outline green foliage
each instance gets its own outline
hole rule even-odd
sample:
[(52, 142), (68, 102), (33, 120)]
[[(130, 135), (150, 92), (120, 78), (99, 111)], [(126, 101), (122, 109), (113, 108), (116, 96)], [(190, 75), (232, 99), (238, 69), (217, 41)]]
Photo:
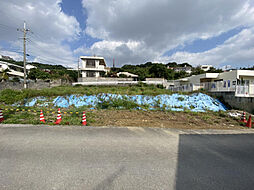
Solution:
[(222, 73), (224, 71), (221, 69), (217, 69), (213, 67), (212, 67), (206, 72), (209, 73)]
[(133, 109), (138, 107), (139, 105), (132, 101), (127, 99), (128, 98), (121, 98), (123, 99), (117, 98), (109, 98), (109, 99), (105, 101), (104, 99), (100, 98), (99, 97), (99, 102), (97, 106), (97, 109), (108, 109), (112, 108), (117, 109)]
[[(46, 80), (59, 79), (63, 79), (67, 81), (71, 81), (73, 82), (77, 81), (78, 74), (77, 71), (69, 70), (63, 66), (61, 65), (57, 65), (43, 64), (35, 62), (29, 62), (31, 63), (26, 63), (38, 67), (35, 69), (31, 69), (28, 75), (28, 78), (34, 80), (39, 79)], [(4, 60), (0, 59), (1, 60), (10, 63), (15, 64), (13, 65), (23, 66), (23, 62), (19, 61), (11, 60)], [(7, 80), (6, 77), (7, 70), (4, 74), (0, 74), (0, 81), (3, 75), (5, 76), (4, 80)]]
[(125, 72), (129, 72), (135, 74), (139, 76), (139, 78), (137, 78), (141, 81), (146, 79), (144, 78), (164, 78), (168, 80), (175, 80), (181, 78), (183, 78), (188, 76), (190, 75), (183, 71), (179, 72), (175, 72), (174, 70), (167, 68), (170, 67), (181, 67), (190, 66), (191, 68), (191, 65), (187, 63), (178, 64), (175, 62), (170, 63), (166, 64), (158, 63), (146, 62), (148, 63), (137, 65), (124, 65), (119, 71)]
[(181, 72), (174, 72), (174, 78), (172, 79), (176, 80), (180, 78), (184, 78), (189, 76), (189, 74), (184, 71), (179, 71)]
[(23, 94), (19, 93), (21, 92), (17, 90), (6, 89), (1, 91), (0, 92), (0, 102), (3, 102), (7, 104), (12, 104), (16, 102), (21, 101), (23, 98)]
[[(148, 85), (140, 82), (138, 85), (132, 86), (117, 86), (119, 87), (112, 86), (114, 87), (108, 86), (82, 86), (78, 85), (73, 87), (71, 86), (63, 86), (51, 88), (45, 88), (40, 90), (32, 89), (16, 90), (12, 90), (8, 89), (0, 91), (0, 102), (2, 102), (6, 104), (11, 104), (24, 101), (25, 99), (30, 98), (41, 96), (48, 97), (52, 98), (58, 96), (64, 96), (73, 94), (82, 95), (86, 94), (87, 95), (96, 95), (102, 93), (107, 93), (127, 95), (150, 95), (155, 96), (161, 94), (172, 94), (172, 92), (166, 89), (152, 85)], [(188, 93), (184, 93), (182, 94), (186, 94)]]
[(203, 71), (199, 65), (198, 67), (192, 68), (192, 75), (196, 75), (203, 74), (205, 73), (204, 69)]
[(34, 80), (38, 79), (42, 79), (43, 80), (48, 79), (50, 78), (50, 74), (48, 72), (42, 71), (43, 70), (32, 68), (34, 69), (31, 69), (28, 75), (28, 78)]
[(8, 75), (9, 69), (6, 69), (0, 72), (0, 82), (3, 81), (7, 81), (9, 78), (9, 73)]
[(181, 63), (183, 64), (178, 64), (178, 67), (191, 67), (193, 66), (187, 63)]
[(162, 64), (154, 64), (150, 67), (149, 72), (150, 73), (152, 77), (159, 78), (172, 79), (172, 70), (167, 69), (166, 65)]
[[(36, 125), (41, 124), (39, 120), (40, 113), (40, 109), (37, 109), (37, 112), (19, 111), (14, 111), (17, 109), (21, 110), (25, 107), (8, 107), (12, 109), (11, 111), (10, 109), (4, 112), (4, 115), (5, 119), (3, 123), (7, 124), (31, 124)], [(59, 125), (81, 125), (82, 112), (88, 108), (86, 107), (81, 107), (79, 108), (61, 109), (62, 113), (62, 121)], [(42, 108), (44, 113), (45, 120), (47, 125), (54, 125), (54, 123), (56, 119), (56, 114), (52, 113), (47, 113), (47, 111), (51, 112), (54, 110), (47, 108)], [(87, 120), (87, 124), (88, 126), (95, 122), (96, 118), (95, 114), (91, 112), (86, 112)], [(63, 113), (66, 111), (70, 112), (66, 114)], [(36, 108), (30, 108), (33, 110)], [(79, 111), (79, 114), (75, 113)], [(72, 114), (69, 113), (72, 112)], [(26, 109), (27, 111), (27, 106)]]
[(178, 97), (179, 102), (180, 101), (184, 101), (184, 98), (182, 97)]
[(34, 69), (36, 68), (32, 69), (31, 69), (28, 75), (28, 78), (33, 80), (40, 79), (44, 80), (57, 79), (63, 79), (67, 81), (77, 81), (77, 72), (69, 70), (64, 69), (60, 70), (55, 70), (51, 71), (39, 69)]
[(179, 65), (175, 62), (169, 62), (169, 63), (165, 65), (168, 67), (177, 67)]

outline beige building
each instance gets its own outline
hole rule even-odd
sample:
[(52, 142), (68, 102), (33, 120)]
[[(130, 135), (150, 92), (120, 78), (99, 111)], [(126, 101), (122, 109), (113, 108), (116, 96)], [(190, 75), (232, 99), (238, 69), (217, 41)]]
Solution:
[(189, 77), (184, 78), (174, 81), (174, 87), (171, 87), (172, 90), (177, 91), (193, 91), (198, 90), (202, 88), (210, 91), (219, 92), (231, 92), (235, 91), (236, 95), (236, 96), (253, 97), (254, 97), (254, 70), (231, 70), (226, 72), (220, 73), (207, 73), (198, 75), (194, 75)]

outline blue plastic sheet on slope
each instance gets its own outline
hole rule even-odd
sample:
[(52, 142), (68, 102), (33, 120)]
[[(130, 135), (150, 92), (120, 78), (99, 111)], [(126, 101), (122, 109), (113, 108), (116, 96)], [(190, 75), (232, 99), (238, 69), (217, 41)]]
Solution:
[[(110, 101), (113, 99), (122, 99), (124, 98), (130, 101), (132, 101), (141, 106), (148, 105), (148, 109), (153, 110), (157, 108), (163, 108), (167, 110), (177, 111), (181, 111), (188, 110), (195, 112), (204, 112), (208, 110), (213, 111), (225, 111), (226, 107), (219, 101), (205, 94), (201, 93), (196, 93), (198, 94), (186, 95), (175, 94), (169, 95), (148, 96), (144, 95), (132, 95), (134, 96), (126, 95), (110, 94), (88, 95), (90, 96), (85, 95), (79, 96), (80, 95), (59, 96), (52, 100), (51, 99), (51, 103), (56, 107), (67, 108), (71, 106), (76, 107), (88, 106), (92, 108), (89, 109), (93, 109), (100, 103), (106, 101)], [(27, 100), (25, 106), (48, 106), (50, 100), (44, 97), (38, 97)], [(138, 107), (135, 109), (142, 109), (144, 108)]]

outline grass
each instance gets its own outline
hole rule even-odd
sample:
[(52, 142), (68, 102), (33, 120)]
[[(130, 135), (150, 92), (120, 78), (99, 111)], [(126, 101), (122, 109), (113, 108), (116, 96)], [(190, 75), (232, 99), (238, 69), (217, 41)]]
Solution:
[[(4, 115), (4, 124), (35, 124), (33, 125), (41, 124), (39, 119), (40, 117), (40, 109), (19, 107), (15, 107), (5, 106), (3, 111)], [(87, 110), (87, 109), (88, 108), (84, 107), (83, 108), (73, 109), (61, 109), (62, 121), (59, 125), (81, 125), (81, 123), (83, 112)], [(57, 109), (43, 108), (42, 108), (45, 120), (47, 125), (53, 125), (56, 120), (57, 114)], [(92, 125), (93, 122), (95, 122), (95, 117), (93, 112), (91, 111), (87, 111), (89, 112), (86, 112), (87, 121), (87, 125)], [(22, 109), (24, 109), (27, 111), (22, 111)], [(5, 110), (6, 107), (9, 110)], [(64, 113), (64, 112), (68, 112), (69, 113)]]
[[(174, 93), (166, 89), (163, 89), (154, 85), (138, 84), (139, 85), (131, 86), (117, 86), (119, 87), (111, 86), (63, 86), (51, 88), (45, 88), (41, 90), (30, 89), (20, 90), (14, 90), (8, 89), (0, 91), (0, 102), (2, 102), (6, 104), (12, 104), (17, 102), (21, 102), (28, 98), (36, 97), (40, 96), (49, 97), (64, 96), (73, 94), (82, 95), (95, 95), (103, 93), (107, 93), (127, 95), (149, 95), (154, 96), (162, 94), (172, 94)], [(191, 94), (189, 93), (180, 93), (183, 94)]]
[[(210, 111), (203, 113), (192, 112), (188, 110), (180, 112), (176, 112), (169, 110), (150, 110), (146, 111), (140, 110), (128, 110), (127, 108), (117, 109), (113, 107), (116, 105), (118, 106), (127, 103), (123, 101), (121, 102), (114, 102), (113, 105), (109, 105), (102, 104), (100, 108), (92, 110), (88, 109), (88, 107), (74, 108), (61, 108), (62, 118), (60, 125), (77, 125), (81, 126), (82, 112), (86, 110), (87, 122), (87, 126), (142, 126), (159, 127), (162, 123), (164, 127), (171, 128), (219, 128), (224, 129), (229, 128), (240, 127), (239, 119), (232, 118), (225, 112), (212, 112)], [(29, 108), (25, 107), (14, 107), (6, 105), (2, 105), (4, 118), (4, 124), (31, 124), (36, 125), (40, 124), (39, 117), (40, 119), (40, 109), (32, 107)], [(47, 125), (54, 125), (57, 115), (57, 108), (42, 108)], [(102, 109), (105, 105), (108, 109)], [(128, 108), (135, 105), (129, 105)], [(21, 110), (25, 109), (25, 111)]]

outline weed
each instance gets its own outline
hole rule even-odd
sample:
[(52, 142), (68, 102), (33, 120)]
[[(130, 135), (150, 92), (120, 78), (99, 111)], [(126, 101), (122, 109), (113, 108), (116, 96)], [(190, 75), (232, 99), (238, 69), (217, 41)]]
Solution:
[(207, 121), (212, 118), (208, 115), (203, 115), (201, 118), (202, 120)]
[(172, 94), (172, 92), (168, 90), (159, 88), (154, 85), (149, 85), (141, 83), (137, 84), (139, 85), (133, 86), (121, 86), (117, 87), (113, 86), (88, 86), (83, 86), (77, 85), (73, 87), (71, 86), (62, 86), (51, 88), (45, 88), (41, 90), (30, 89), (20, 90), (12, 90), (8, 89), (0, 91), (0, 102), (3, 102), (7, 104), (12, 104), (16, 102), (24, 101), (26, 99), (40, 96), (49, 97), (64, 96), (74, 94), (74, 93), (78, 95), (95, 95), (103, 93), (109, 93), (131, 95), (153, 95), (153, 96), (161, 94)]
[(180, 101), (184, 101), (184, 98), (182, 97), (178, 97), (179, 102)]
[(227, 116), (224, 112), (220, 111), (218, 113), (220, 117), (227, 117)]

